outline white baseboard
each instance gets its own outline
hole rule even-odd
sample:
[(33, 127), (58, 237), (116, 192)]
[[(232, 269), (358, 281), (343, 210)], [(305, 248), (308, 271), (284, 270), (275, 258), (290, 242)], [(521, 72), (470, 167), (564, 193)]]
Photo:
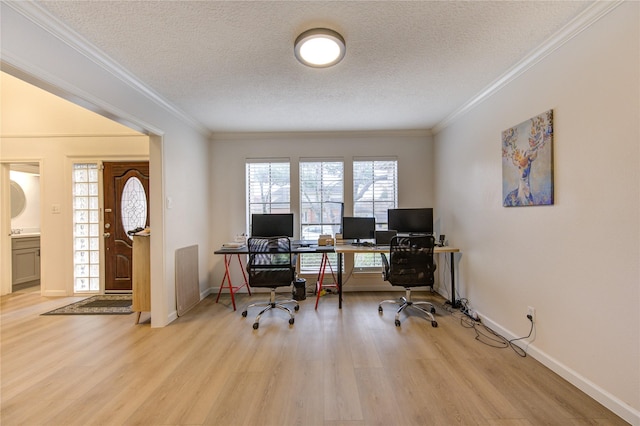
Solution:
[[(388, 291), (386, 292), (395, 291), (404, 293), (405, 289), (398, 286), (392, 286), (387, 283), (380, 285), (373, 284), (371, 285), (345, 286), (343, 289), (343, 293), (356, 292), (366, 292), (370, 291), (381, 292)], [(201, 293), (201, 298), (203, 298), (210, 294), (217, 294), (218, 288), (210, 288)], [(252, 293), (269, 293), (269, 288), (251, 288)], [(290, 288), (283, 287), (279, 287), (276, 292), (281, 293), (291, 292)], [(221, 294), (225, 295), (229, 294), (229, 289), (224, 287)], [(309, 284), (307, 282), (307, 288), (309, 288)]]
[[(546, 353), (536, 348), (535, 344), (531, 343), (525, 348), (528, 355), (535, 359), (592, 398), (623, 419), (633, 425), (640, 426), (640, 412), (622, 401), (575, 371), (560, 362)], [(483, 314), (478, 312), (482, 322), (495, 331), (509, 340), (520, 337), (515, 335)]]
[(208, 288), (204, 290), (204, 291), (200, 293), (200, 299), (201, 301), (209, 295), (213, 293), (214, 291), (215, 290), (211, 287)]
[(46, 297), (69, 297), (69, 294), (64, 290), (43, 290), (41, 294), (41, 296)]
[(398, 291), (404, 293), (405, 289), (402, 287), (397, 286), (393, 286), (388, 283), (383, 284), (360, 285), (348, 287), (348, 285), (343, 288), (343, 293), (354, 292), (371, 292)]
[(169, 313), (167, 321), (167, 325), (168, 324), (174, 321), (178, 318), (177, 311), (178, 310), (173, 310), (173, 311)]

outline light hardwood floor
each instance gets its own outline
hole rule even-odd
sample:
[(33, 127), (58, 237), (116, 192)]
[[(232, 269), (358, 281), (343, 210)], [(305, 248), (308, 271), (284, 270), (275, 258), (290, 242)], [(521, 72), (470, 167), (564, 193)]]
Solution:
[[(437, 329), (418, 316), (402, 317), (402, 327), (395, 327), (391, 304), (381, 317), (377, 311), (378, 301), (400, 293), (345, 293), (343, 310), (338, 310), (336, 295), (324, 296), (315, 312), (313, 296), (303, 301), (292, 327), (283, 312), (266, 313), (257, 332), (251, 329), (256, 310), (241, 318), (242, 307), (251, 301), (268, 298), (267, 294), (239, 295), (238, 310), (234, 312), (227, 295), (216, 305), (214, 296), (207, 297), (190, 312), (165, 328), (151, 328), (148, 321), (135, 326), (135, 315), (113, 316), (40, 316), (45, 312), (72, 302), (80, 298), (44, 298), (26, 291), (1, 298), (1, 425), (15, 425), (355, 425), (621, 425), (625, 422), (533, 359), (519, 357), (513, 350), (490, 347), (476, 340), (475, 330), (462, 326), (459, 314), (451, 314), (441, 307), (443, 300), (438, 298)], [(414, 299), (437, 296), (416, 291)]]

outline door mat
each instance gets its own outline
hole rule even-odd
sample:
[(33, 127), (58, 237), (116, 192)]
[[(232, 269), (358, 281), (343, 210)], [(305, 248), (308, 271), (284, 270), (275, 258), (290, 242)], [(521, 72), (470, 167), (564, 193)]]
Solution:
[(129, 293), (122, 295), (99, 295), (90, 297), (82, 300), (42, 314), (43, 315), (124, 315), (132, 313), (132, 297)]

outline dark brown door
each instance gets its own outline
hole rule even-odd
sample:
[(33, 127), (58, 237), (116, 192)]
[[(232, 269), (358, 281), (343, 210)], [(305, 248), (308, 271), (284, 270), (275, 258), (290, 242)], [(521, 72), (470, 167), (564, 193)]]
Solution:
[(138, 227), (149, 226), (149, 167), (148, 162), (105, 162), (103, 174), (104, 198), (104, 227), (105, 249), (105, 292), (132, 291), (132, 237), (126, 233)]

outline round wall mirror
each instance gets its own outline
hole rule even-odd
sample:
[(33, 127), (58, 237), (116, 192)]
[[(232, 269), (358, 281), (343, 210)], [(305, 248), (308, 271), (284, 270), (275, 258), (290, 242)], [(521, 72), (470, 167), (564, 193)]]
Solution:
[(26, 206), (26, 197), (24, 192), (21, 186), (15, 181), (11, 180), (10, 182), (11, 194), (11, 218), (14, 218), (18, 216), (25, 210)]

